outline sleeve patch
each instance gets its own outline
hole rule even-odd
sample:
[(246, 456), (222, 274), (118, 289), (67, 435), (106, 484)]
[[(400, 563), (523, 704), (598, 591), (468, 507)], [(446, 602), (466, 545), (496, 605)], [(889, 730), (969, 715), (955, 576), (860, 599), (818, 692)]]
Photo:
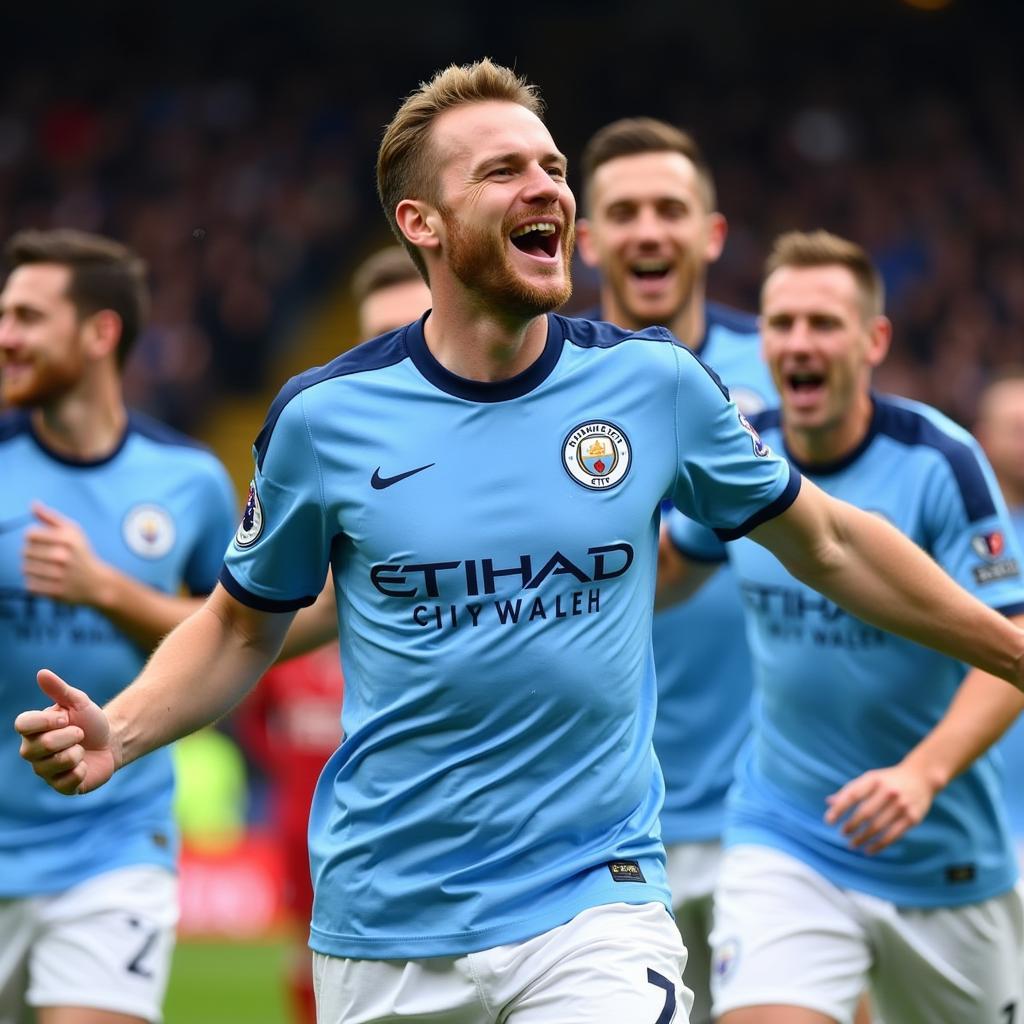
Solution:
[(249, 548), (258, 540), (263, 531), (264, 521), (263, 512), (255, 480), (250, 482), (245, 508), (242, 519), (235, 536), (235, 544), (240, 548)]

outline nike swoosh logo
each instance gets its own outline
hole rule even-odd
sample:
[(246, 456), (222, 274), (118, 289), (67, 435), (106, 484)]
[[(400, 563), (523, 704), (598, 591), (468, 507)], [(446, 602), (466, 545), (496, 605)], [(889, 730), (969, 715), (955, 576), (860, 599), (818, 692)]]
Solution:
[(380, 490), (388, 488), (394, 484), (425, 470), (430, 468), (436, 464), (432, 463), (389, 477), (381, 477), (379, 472), (380, 466), (375, 470), (371, 479), (371, 486), (375, 489)]
[(0, 534), (7, 533), (21, 528), (28, 525), (32, 522), (32, 517), (30, 513), (4, 521), (0, 521)]

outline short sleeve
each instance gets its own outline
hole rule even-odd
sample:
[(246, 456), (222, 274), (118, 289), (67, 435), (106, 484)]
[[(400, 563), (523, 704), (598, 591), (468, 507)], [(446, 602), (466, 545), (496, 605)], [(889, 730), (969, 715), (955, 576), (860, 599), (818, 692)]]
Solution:
[(945, 460), (938, 463), (928, 482), (925, 503), (929, 547), (933, 556), (953, 578), (985, 604), (1008, 615), (1024, 613), (1024, 581), (1021, 574), (1021, 551), (1006, 506), (987, 460), (977, 444), (971, 441), (958, 450), (956, 463)]
[(217, 460), (212, 460), (212, 466), (203, 476), (200, 504), (194, 511), (199, 520), (196, 542), (189, 555), (184, 574), (184, 582), (192, 594), (207, 594), (213, 589), (223, 562), (225, 548), (230, 541), (237, 519), (236, 497), (232, 483), (224, 467)]
[(679, 552), (688, 560), (706, 563), (721, 563), (727, 561), (728, 557), (726, 545), (713, 531), (689, 518), (674, 508), (665, 513), (663, 520), (669, 539)]
[(264, 611), (290, 611), (313, 603), (326, 581), (333, 531), (329, 530), (322, 496), (321, 477), (304, 411), (303, 392), (299, 391), (279, 410), (275, 407), (258, 440), (255, 474), (249, 490), (242, 521), (227, 551), (220, 581), (237, 600)]
[(784, 511), (795, 500), (800, 486), (800, 473), (765, 445), (714, 374), (689, 350), (673, 345), (679, 368), (675, 411), (677, 456), (676, 478), (671, 497), (674, 505), (687, 516), (715, 531), (721, 540), (734, 540)]

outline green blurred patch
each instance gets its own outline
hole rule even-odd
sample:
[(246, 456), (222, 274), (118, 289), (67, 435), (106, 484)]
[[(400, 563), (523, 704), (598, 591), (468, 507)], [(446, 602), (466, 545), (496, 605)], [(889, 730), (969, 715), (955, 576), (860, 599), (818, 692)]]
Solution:
[(169, 988), (165, 1005), (165, 1024), (288, 1024), (287, 996), (285, 986), (286, 944), (281, 938), (255, 942), (201, 941), (179, 941), (175, 951)]

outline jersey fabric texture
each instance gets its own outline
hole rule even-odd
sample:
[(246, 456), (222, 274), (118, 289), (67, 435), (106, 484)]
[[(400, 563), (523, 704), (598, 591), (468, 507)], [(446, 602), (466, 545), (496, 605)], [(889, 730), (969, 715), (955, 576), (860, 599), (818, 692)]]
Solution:
[[(1004, 790), (1010, 821), (1011, 831), (1018, 841), (1024, 840), (1024, 714), (1020, 714), (996, 748), (1003, 759)], [(1013, 532), (1017, 539), (1019, 549), (1024, 549), (1024, 508), (1016, 508), (1010, 510)]]
[[(770, 553), (748, 539), (728, 546), (727, 555), (737, 573), (745, 599), (757, 687), (751, 744), (741, 753), (736, 786), (730, 794), (726, 844), (767, 844), (802, 860), (837, 885), (864, 891), (902, 906), (951, 906), (981, 901), (1012, 888), (1017, 871), (1007, 827), (997, 760), (991, 752), (981, 757), (937, 795), (925, 820), (883, 852), (870, 857), (849, 846), (839, 829), (824, 825), (825, 797), (867, 770), (896, 764), (942, 718), (967, 670), (965, 664), (861, 622), (788, 574)], [(789, 460), (828, 493), (885, 518), (927, 551), (958, 582), (990, 606), (1011, 615), (1024, 610), (1024, 596), (1016, 544), (992, 471), (973, 437), (936, 411), (918, 403), (875, 395), (873, 419), (862, 443), (845, 458), (829, 465), (804, 466)], [(670, 531), (680, 550), (706, 559), (725, 554), (719, 541), (673, 515)], [(765, 442), (784, 451), (779, 412), (774, 410), (753, 419)]]
[[(97, 556), (124, 573), (166, 593), (177, 593), (183, 583), (195, 595), (212, 590), (237, 516), (235, 498), (226, 472), (211, 452), (173, 431), (133, 412), (120, 446), (108, 457), (94, 461), (71, 461), (49, 450), (34, 433), (28, 413), (17, 411), (0, 416), (0, 459), (4, 467), (0, 499), (0, 699), (0, 715), (8, 724), (25, 708), (40, 706), (42, 695), (35, 682), (37, 669), (48, 667), (104, 705), (137, 675), (148, 655), (95, 609), (30, 595), (26, 589), (21, 566), (25, 531), (34, 521), (29, 505), (35, 500), (78, 522)], [(170, 751), (165, 749), (130, 764), (98, 791), (69, 800), (32, 775), (18, 756), (17, 736), (10, 728), (0, 744), (0, 777), (9, 782), (0, 789), (0, 897), (17, 897), (59, 891), (111, 868), (144, 863), (174, 868), (176, 839), (171, 820), (172, 774)]]
[(435, 361), (424, 342), (423, 320), (369, 342), (288, 384), (274, 403), (255, 447), (257, 469), (245, 516), (220, 578), (236, 598), (258, 608), (288, 610), (312, 602), (333, 566), (346, 685), (342, 742), (317, 785), (309, 828), (315, 897), (311, 944), (319, 953), (373, 959), (458, 955), (536, 936), (594, 905), (669, 901), (658, 822), (664, 787), (652, 744), (656, 700), (650, 626), (660, 505), (664, 497), (729, 538), (788, 508), (799, 488), (799, 476), (781, 459), (762, 455), (716, 377), (660, 327), (633, 334), (608, 325), (550, 315), (544, 352), (526, 371), (504, 382), (482, 383), (456, 377)]
[[(654, 744), (664, 774), (666, 793), (661, 819), (663, 840), (668, 845), (720, 838), (724, 824), (726, 793), (733, 780), (736, 758), (750, 728), (749, 707), (752, 691), (752, 671), (739, 590), (732, 569), (725, 565), (689, 600), (654, 614), (653, 643), (659, 702)], [(706, 332), (695, 352), (724, 380), (733, 400), (748, 417), (778, 402), (770, 372), (761, 358), (756, 318), (709, 302), (705, 309)]]

